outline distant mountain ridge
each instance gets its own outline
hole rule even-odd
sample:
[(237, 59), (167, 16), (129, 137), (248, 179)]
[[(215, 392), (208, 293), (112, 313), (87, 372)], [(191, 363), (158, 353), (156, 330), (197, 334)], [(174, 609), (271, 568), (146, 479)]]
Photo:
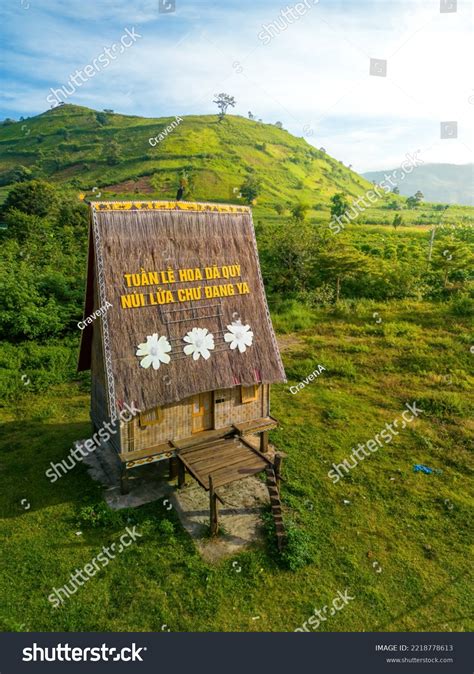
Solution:
[[(405, 196), (412, 196), (418, 189), (422, 192), (426, 201), (467, 205), (474, 206), (474, 163), (461, 165), (442, 163), (432, 163), (419, 166), (410, 174), (406, 174), (404, 179), (398, 182), (400, 193)], [(392, 174), (392, 170), (372, 171), (361, 174), (368, 180), (378, 182), (383, 179), (385, 174)]]

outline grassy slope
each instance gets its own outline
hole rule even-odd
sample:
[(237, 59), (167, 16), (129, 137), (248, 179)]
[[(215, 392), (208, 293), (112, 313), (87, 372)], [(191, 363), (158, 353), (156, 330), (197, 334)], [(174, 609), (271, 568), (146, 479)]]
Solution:
[[(302, 138), (297, 138), (273, 125), (260, 123), (236, 116), (227, 116), (223, 123), (218, 123), (216, 115), (184, 117), (182, 123), (163, 141), (154, 148), (149, 145), (148, 138), (157, 136), (174, 118), (151, 119), (117, 114), (108, 115), (108, 124), (102, 125), (97, 121), (96, 112), (88, 108), (72, 105), (65, 105), (24, 121), (0, 128), (0, 172), (21, 164), (42, 171), (46, 179), (63, 184), (74, 184), (79, 189), (90, 191), (94, 187), (100, 188), (102, 198), (175, 198), (178, 172), (186, 167), (192, 175), (192, 198), (197, 200), (238, 201), (234, 189), (241, 185), (249, 168), (253, 168), (262, 181), (262, 191), (255, 209), (256, 214), (277, 219), (274, 209), (275, 204), (290, 206), (299, 201), (307, 202), (313, 210), (310, 215), (326, 223), (329, 219), (329, 199), (336, 192), (342, 191), (351, 199), (363, 194), (371, 187), (370, 183), (335, 159), (311, 146)], [(429, 203), (414, 211), (403, 212), (405, 224), (426, 224), (439, 221), (441, 216)], [(394, 211), (386, 211), (386, 197), (364, 213), (370, 224), (392, 222)], [(472, 210), (467, 207), (453, 206), (444, 221), (474, 221)], [(121, 162), (110, 167), (106, 160), (111, 140), (117, 141), (121, 149)], [(8, 190), (7, 186), (0, 189), (0, 196), (5, 195)]]
[[(290, 384), (302, 380), (320, 363), (328, 370), (297, 395), (290, 395), (287, 386), (274, 387), (273, 412), (283, 423), (272, 439), (287, 455), (283, 493), (286, 511), (310, 534), (311, 564), (295, 572), (278, 569), (269, 550), (244, 553), (239, 558), (242, 572), (237, 574), (230, 559), (211, 568), (200, 559), (186, 534), (159, 502), (129, 513), (144, 536), (94, 578), (59, 610), (53, 610), (46, 598), (53, 585), (60, 587), (74, 569), (84, 565), (123, 531), (127, 520), (109, 529), (87, 529), (76, 523), (79, 506), (99, 500), (98, 490), (81, 467), (51, 486), (43, 474), (50, 460), (61, 460), (75, 439), (89, 435), (88, 395), (75, 384), (56, 387), (45, 394), (27, 395), (14, 408), (1, 412), (4, 425), (0, 498), (3, 520), (1, 526), (0, 620), (2, 630), (161, 630), (164, 623), (173, 631), (228, 631), (293, 630), (346, 587), (355, 600), (318, 628), (327, 631), (362, 630), (468, 630), (474, 627), (469, 596), (469, 491), (473, 473), (467, 450), (473, 435), (467, 401), (471, 357), (468, 320), (446, 315), (440, 305), (405, 303), (381, 305), (360, 302), (357, 312), (275, 316), (277, 327), (285, 333), (301, 325), (299, 333), (282, 337), (287, 346), (284, 357)], [(334, 486), (326, 475), (333, 461), (341, 461), (358, 441), (364, 442), (400, 415), (406, 401), (416, 400), (425, 413), (383, 449), (355, 467), (350, 476)], [(411, 471), (416, 462), (443, 470), (440, 474), (427, 475)], [(162, 534), (159, 522), (167, 517), (177, 524), (174, 536)], [(376, 324), (372, 311), (378, 310), (383, 322)], [(26, 498), (32, 507), (25, 511), (20, 502)], [(376, 574), (373, 562), (378, 562), (383, 572)]]
[[(89, 435), (88, 393), (75, 384), (57, 386), (40, 395), (27, 394), (14, 406), (0, 410), (5, 432), (1, 441), (0, 500), (1, 531), (0, 620), (1, 629), (86, 630), (160, 630), (163, 623), (173, 630), (292, 630), (308, 618), (312, 610), (329, 603), (339, 590), (347, 589), (357, 598), (319, 630), (466, 630), (474, 627), (469, 613), (468, 556), (469, 477), (468, 442), (473, 436), (467, 408), (467, 372), (472, 359), (467, 320), (445, 315), (443, 305), (359, 303), (358, 313), (339, 315), (322, 311), (309, 318), (305, 313), (274, 317), (279, 332), (300, 332), (284, 338), (291, 345), (284, 358), (291, 384), (306, 377), (321, 362), (328, 371), (294, 397), (284, 385), (273, 390), (273, 413), (283, 422), (273, 441), (288, 454), (283, 492), (286, 509), (310, 535), (312, 564), (294, 573), (277, 568), (270, 550), (241, 555), (242, 572), (237, 575), (230, 560), (214, 567), (204, 565), (175, 519), (157, 503), (132, 511), (116, 527), (90, 530), (77, 523), (80, 506), (100, 500), (100, 493), (81, 467), (52, 487), (43, 475), (50, 460), (61, 460), (75, 439)], [(314, 150), (306, 142), (274, 127), (231, 116), (220, 126), (214, 117), (189, 117), (156, 149), (147, 143), (169, 121), (112, 115), (109, 126), (98, 126), (94, 111), (67, 105), (18, 124), (0, 128), (1, 170), (20, 164), (33, 166), (41, 149), (40, 167), (51, 181), (68, 184), (75, 178), (77, 189), (118, 185), (101, 196), (167, 198), (175, 196), (178, 170), (191, 167), (194, 199), (235, 201), (233, 188), (239, 186), (249, 165), (263, 178), (263, 191), (255, 210), (256, 220), (277, 221), (274, 205), (302, 200), (321, 207), (311, 213), (312, 220), (329, 222), (328, 199), (337, 190), (354, 196), (365, 192), (370, 185), (333, 159)], [(144, 537), (93, 579), (61, 609), (54, 612), (46, 598), (53, 586), (63, 585), (74, 569), (85, 564), (123, 531), (128, 517), (139, 524)], [(401, 414), (405, 402), (416, 399), (427, 412), (390, 445), (360, 464), (346, 480), (334, 486), (326, 476), (332, 462), (342, 460), (359, 440), (364, 442)], [(418, 228), (396, 233), (406, 243), (427, 235), (423, 228), (441, 217), (429, 204), (403, 215), (405, 222)], [(386, 227), (353, 227), (355, 239), (391, 236)], [(123, 162), (111, 167), (104, 162), (110, 138), (122, 147)], [(443, 221), (472, 221), (471, 209), (452, 207)], [(374, 222), (391, 222), (393, 212), (376, 207), (364, 214)], [(434, 475), (413, 474), (413, 463), (425, 463), (444, 471)], [(176, 533), (170, 537), (159, 528), (164, 517), (175, 521)], [(380, 563), (383, 573), (375, 574), (373, 562)], [(372, 316), (375, 310), (383, 319), (378, 325)], [(26, 510), (20, 504), (25, 497), (32, 506)]]
[[(298, 197), (314, 198), (316, 188), (323, 198), (340, 189), (345, 189), (354, 196), (369, 187), (368, 182), (333, 159), (308, 145), (305, 141), (269, 124), (262, 124), (234, 116), (227, 117), (223, 123), (218, 123), (216, 116), (188, 116), (164, 141), (152, 149), (147, 139), (157, 136), (174, 118), (149, 119), (116, 114), (108, 116), (109, 123), (103, 127), (98, 123), (94, 111), (83, 107), (66, 105), (20, 123), (2, 128), (0, 132), (0, 146), (4, 157), (0, 170), (22, 162), (26, 166), (35, 163), (39, 149), (44, 153), (43, 166), (52, 179), (65, 183), (78, 176), (85, 188), (100, 187), (143, 176), (153, 176), (153, 187), (164, 196), (174, 196), (176, 192), (176, 172), (187, 165), (195, 170), (194, 195), (198, 199), (227, 200), (233, 195), (232, 189), (242, 183), (247, 167), (253, 167), (264, 180), (265, 200), (276, 203), (284, 199), (294, 200)], [(121, 145), (123, 160), (115, 167), (106, 165), (106, 154), (111, 138)], [(63, 166), (58, 171), (50, 157), (59, 151)], [(301, 166), (290, 161), (291, 156), (306, 163)], [(295, 187), (298, 180), (304, 180), (303, 190)], [(267, 149), (259, 150), (255, 145), (264, 143)], [(71, 132), (66, 140), (64, 136), (65, 129)], [(41, 143), (36, 142), (40, 135), (43, 139)], [(170, 190), (166, 189), (171, 180)]]

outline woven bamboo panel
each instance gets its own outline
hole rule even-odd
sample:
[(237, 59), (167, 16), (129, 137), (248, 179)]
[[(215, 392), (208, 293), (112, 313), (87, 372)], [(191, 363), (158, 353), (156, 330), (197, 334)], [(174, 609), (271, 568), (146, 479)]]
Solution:
[[(122, 433), (122, 451), (132, 451), (146, 449), (170, 440), (178, 440), (189, 437), (193, 434), (192, 423), (192, 397), (177, 404), (163, 407), (161, 419), (159, 423), (141, 427), (138, 417), (127, 424), (133, 426), (133, 433), (125, 424)], [(214, 391), (214, 421), (213, 428), (217, 429), (228, 427), (235, 423), (241, 423), (268, 415), (268, 386), (259, 386), (258, 391), (258, 400), (243, 404), (242, 405), (240, 387)], [(131, 445), (130, 438), (134, 438)], [(215, 402), (220, 400), (224, 402)]]

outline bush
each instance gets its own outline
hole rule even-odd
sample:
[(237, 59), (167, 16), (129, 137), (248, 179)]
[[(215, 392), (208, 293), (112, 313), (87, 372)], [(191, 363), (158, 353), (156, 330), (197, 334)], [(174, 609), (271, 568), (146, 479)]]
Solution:
[(417, 402), (417, 406), (422, 410), (424, 414), (441, 418), (456, 416), (463, 416), (464, 412), (464, 405), (459, 395), (452, 393), (446, 393), (438, 396), (420, 398)]
[(110, 528), (120, 526), (122, 523), (122, 517), (120, 513), (112, 510), (103, 502), (99, 502), (99, 503), (82, 507), (79, 512), (78, 519), (78, 526), (82, 526), (85, 528)]
[(159, 523), (157, 527), (159, 533), (166, 537), (171, 537), (175, 532), (175, 527), (172, 521), (171, 521), (167, 519), (162, 519)]
[(311, 539), (307, 532), (292, 523), (285, 524), (286, 532), (286, 545), (280, 554), (283, 565), (292, 571), (294, 571), (308, 564), (312, 561), (311, 544)]
[(0, 367), (2, 374), (0, 381), (0, 399), (6, 401), (16, 399), (29, 392), (36, 392), (48, 389), (51, 385), (61, 383), (76, 377), (76, 370), (77, 348), (64, 345), (39, 345), (31, 343), (21, 343), (16, 345), (3, 342), (0, 346)]
[(474, 315), (474, 299), (465, 294), (461, 294), (453, 298), (449, 304), (449, 308), (452, 314), (456, 316), (465, 317), (470, 317)]
[(332, 284), (324, 283), (315, 289), (312, 293), (308, 293), (308, 297), (307, 299), (309, 306), (313, 307), (316, 306), (328, 306), (333, 304), (335, 299), (335, 290)]
[(3, 205), (3, 212), (8, 212), (9, 210), (16, 209), (30, 215), (35, 215), (43, 218), (56, 208), (58, 200), (58, 196), (55, 188), (50, 184), (41, 180), (32, 180), (25, 182), (17, 183), (10, 191)]
[(313, 326), (314, 322), (313, 312), (307, 307), (295, 301), (289, 301), (281, 304), (272, 315), (273, 324), (276, 331), (284, 334), (302, 330), (309, 329)]

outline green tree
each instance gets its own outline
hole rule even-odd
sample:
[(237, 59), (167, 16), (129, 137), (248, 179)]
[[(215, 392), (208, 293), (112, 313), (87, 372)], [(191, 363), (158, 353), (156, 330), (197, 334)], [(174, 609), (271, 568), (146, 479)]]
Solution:
[(298, 202), (292, 207), (291, 211), (293, 218), (298, 222), (302, 222), (304, 221), (309, 210), (309, 204)]
[(318, 234), (314, 227), (308, 222), (301, 222), (298, 227), (292, 226), (285, 222), (279, 222), (278, 224), (262, 225), (258, 233), (259, 249), (263, 271), (269, 291), (283, 295), (293, 295), (300, 292), (310, 290), (314, 285), (314, 277), (316, 266), (313, 261), (317, 243)]
[(119, 164), (122, 157), (121, 146), (113, 139), (107, 146), (107, 164), (111, 166)]
[(30, 215), (35, 215), (42, 217), (56, 210), (58, 201), (58, 195), (54, 186), (43, 180), (33, 180), (16, 184), (10, 191), (3, 205), (3, 212), (6, 213), (14, 209)]
[(341, 217), (349, 208), (349, 204), (344, 194), (342, 193), (336, 193), (330, 198), (331, 204), (330, 211), (332, 217)]
[(252, 173), (249, 173), (240, 188), (240, 191), (243, 197), (246, 199), (247, 203), (251, 204), (256, 198), (260, 194), (261, 188), (261, 182), (259, 178)]
[(367, 273), (370, 268), (370, 260), (363, 254), (353, 247), (345, 243), (338, 243), (338, 245), (327, 246), (318, 254), (316, 262), (324, 279), (334, 283), (335, 289), (335, 302), (338, 302), (340, 298), (342, 285), (345, 280), (363, 273)]
[(108, 124), (108, 117), (105, 111), (103, 112), (97, 112), (96, 115), (96, 119), (98, 123), (102, 126)]
[(419, 190), (415, 193), (414, 198), (415, 198), (417, 203), (421, 203), (421, 202), (424, 198), (424, 197), (423, 193)]
[(402, 214), (397, 213), (394, 217), (392, 224), (395, 230), (400, 226), (403, 224), (403, 219), (401, 215)]
[(215, 94), (215, 99), (212, 101), (218, 106), (219, 110), (218, 116), (219, 118), (220, 123), (224, 118), (228, 108), (231, 107), (235, 107), (236, 103), (235, 98), (225, 93), (221, 93), (219, 94)]
[(32, 179), (33, 175), (32, 170), (22, 165), (17, 165), (11, 169), (0, 173), (0, 186), (9, 185), (12, 183), (23, 182), (27, 181)]
[(418, 202), (415, 196), (411, 196), (407, 198), (406, 203), (408, 209), (415, 209), (418, 204)]
[(192, 192), (193, 188), (193, 176), (190, 167), (184, 168), (178, 173), (178, 183), (179, 187), (183, 190), (183, 198), (189, 198)]
[(399, 195), (400, 194), (400, 190), (399, 190), (398, 186), (396, 186), (392, 189), (392, 193), (396, 195)]
[(474, 257), (471, 248), (462, 241), (460, 241), (453, 236), (438, 242), (432, 261), (433, 267), (441, 272), (443, 281), (443, 287), (447, 289), (449, 281), (453, 281), (453, 277), (457, 277), (459, 281), (464, 281), (469, 275), (473, 267)]
[(28, 214), (17, 209), (9, 209), (5, 216), (5, 223), (7, 226), (6, 237), (15, 239), (21, 244), (38, 234), (44, 234), (51, 229), (51, 222), (45, 218), (42, 218), (36, 215)]

